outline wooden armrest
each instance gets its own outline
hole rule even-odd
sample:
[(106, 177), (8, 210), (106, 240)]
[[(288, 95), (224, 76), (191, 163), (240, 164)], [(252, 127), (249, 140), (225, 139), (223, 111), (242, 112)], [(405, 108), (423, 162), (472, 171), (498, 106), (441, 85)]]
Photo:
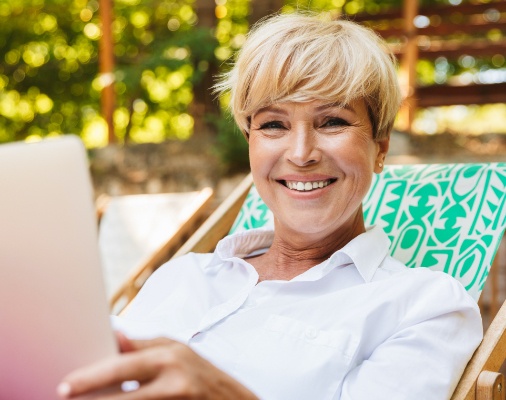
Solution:
[(227, 235), (233, 224), (248, 194), (253, 182), (251, 174), (248, 174), (238, 186), (212, 214), (178, 251), (173, 257), (178, 257), (189, 252), (199, 252), (204, 253), (213, 251), (218, 241)]
[(506, 301), (502, 306), (485, 334), (482, 342), (476, 351), (468, 364), (454, 393), (451, 400), (475, 400), (477, 391), (477, 382), (483, 371), (499, 371), (506, 357)]
[(487, 371), (482, 371), (479, 376), (477, 381), (476, 394), (476, 400), (505, 400), (505, 395), (504, 378), (503, 374), (497, 372)]

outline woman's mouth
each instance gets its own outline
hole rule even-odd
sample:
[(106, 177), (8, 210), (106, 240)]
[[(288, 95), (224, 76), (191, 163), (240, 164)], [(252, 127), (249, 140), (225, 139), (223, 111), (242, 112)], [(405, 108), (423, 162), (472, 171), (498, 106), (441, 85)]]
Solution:
[(288, 181), (284, 180), (278, 181), (282, 184), (289, 189), (302, 192), (307, 191), (311, 191), (323, 188), (336, 181), (338, 179), (326, 179), (328, 180), (308, 181), (303, 182), (299, 181)]

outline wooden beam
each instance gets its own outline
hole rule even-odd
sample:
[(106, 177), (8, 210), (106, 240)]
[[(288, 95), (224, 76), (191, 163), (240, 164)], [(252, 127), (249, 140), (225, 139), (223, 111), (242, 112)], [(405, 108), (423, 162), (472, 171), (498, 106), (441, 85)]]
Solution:
[(175, 258), (190, 252), (208, 253), (213, 251), (218, 241), (228, 234), (242, 206), (253, 183), (251, 172), (243, 180), (225, 200), (209, 217), (200, 227), (174, 255)]
[(418, 12), (418, 0), (403, 0), (403, 33), (406, 38), (406, 42), (403, 47), (403, 51), (400, 62), (399, 79), (404, 100), (399, 112), (398, 125), (401, 130), (409, 132), (411, 128), (417, 106), (415, 94), (416, 86), (416, 68), (418, 57), (418, 49), (416, 32), (416, 28), (413, 21)]
[(113, 13), (112, 8), (112, 0), (99, 0), (99, 9), (102, 28), (102, 35), (100, 39), (99, 60), (100, 79), (103, 86), (101, 93), (101, 105), (102, 115), (106, 122), (108, 127), (108, 140), (110, 144), (116, 141), (114, 130), (113, 116), (115, 105), (114, 74), (114, 56), (112, 30)]
[[(486, 33), (493, 29), (506, 30), (506, 22), (492, 22), (484, 21), (482, 22), (473, 22), (475, 23), (468, 22), (460, 24), (442, 24), (438, 26), (429, 26), (425, 28), (418, 28), (416, 31), (416, 35), (436, 36), (445, 36), (459, 34), (464, 34), (468, 35), (480, 33)], [(379, 35), (386, 39), (393, 37), (401, 37), (405, 36), (404, 30), (399, 28), (377, 29), (373, 26), (370, 27), (375, 30)]]
[(485, 40), (478, 40), (466, 43), (454, 41), (443, 41), (431, 43), (430, 47), (426, 48), (419, 48), (419, 58), (433, 60), (442, 56), (452, 59), (457, 59), (463, 55), (468, 55), (479, 58), (488, 57), (498, 54), (506, 55), (506, 40), (502, 40), (497, 42), (492, 42)]
[[(428, 42), (429, 43), (418, 41), (418, 46), (419, 58), (424, 59), (433, 60), (442, 56), (452, 59), (456, 59), (463, 55), (469, 55), (475, 57), (490, 57), (497, 54), (506, 55), (506, 38), (492, 43), (487, 39), (479, 39), (467, 41), (462, 41), (454, 39), (448, 40), (441, 40), (435, 39)], [(398, 57), (402, 54), (403, 46), (400, 44), (390, 44), (391, 52)]]
[(418, 102), (418, 106), (423, 108), (428, 107), (455, 105), (487, 104), (492, 103), (506, 103), (506, 83), (499, 83), (497, 84), (476, 84), (465, 86), (434, 85), (426, 87), (421, 87), (417, 88), (416, 95)]
[[(468, 15), (482, 14), (488, 10), (494, 9), (500, 12), (506, 12), (506, 1), (503, 0), (484, 4), (462, 4), (454, 6), (450, 5), (440, 6), (421, 7), (419, 10), (418, 15), (431, 16), (435, 15), (444, 16), (448, 16), (457, 13)], [(352, 15), (345, 15), (345, 17), (357, 22), (375, 21), (401, 19), (402, 17), (402, 9), (394, 9), (374, 14), (363, 13)]]

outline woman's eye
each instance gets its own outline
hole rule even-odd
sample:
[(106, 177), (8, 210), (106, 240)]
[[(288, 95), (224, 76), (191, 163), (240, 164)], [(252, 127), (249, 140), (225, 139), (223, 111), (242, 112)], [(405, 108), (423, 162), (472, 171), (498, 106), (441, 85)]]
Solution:
[(260, 125), (260, 129), (262, 130), (277, 129), (284, 129), (284, 127), (282, 123), (278, 121), (271, 121)]
[(350, 123), (341, 118), (328, 118), (330, 119), (326, 120), (322, 126), (323, 127), (333, 127), (350, 126)]

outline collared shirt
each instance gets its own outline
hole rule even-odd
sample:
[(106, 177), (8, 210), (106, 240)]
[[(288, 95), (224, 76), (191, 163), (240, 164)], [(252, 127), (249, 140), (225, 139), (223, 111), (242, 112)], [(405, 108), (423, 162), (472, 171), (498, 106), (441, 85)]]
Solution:
[(410, 269), (387, 255), (390, 240), (380, 228), (374, 227), (355, 238), (325, 261), (288, 281), (267, 280), (259, 282), (256, 269), (244, 259), (249, 255), (265, 252), (272, 243), (274, 232), (265, 230), (252, 230), (227, 237), (219, 243), (214, 254), (190, 254), (171, 261), (156, 271), (146, 283), (124, 317), (114, 319), (116, 328), (135, 338), (169, 337), (187, 344), (198, 353), (248, 387), (263, 400), (323, 400), (327, 399), (356, 400), (426, 400), (449, 399), (467, 362), (482, 338), (482, 327), (478, 306), (457, 280), (443, 273), (422, 268)]

